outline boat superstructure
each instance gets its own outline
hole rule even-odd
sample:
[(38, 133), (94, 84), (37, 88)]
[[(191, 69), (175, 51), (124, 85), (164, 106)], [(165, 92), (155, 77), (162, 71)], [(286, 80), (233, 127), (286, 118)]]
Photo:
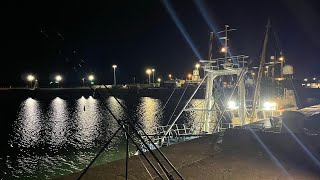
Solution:
[[(232, 55), (229, 53), (228, 40), (228, 32), (236, 29), (230, 29), (228, 25), (225, 26), (225, 30), (218, 33), (225, 35), (219, 39), (224, 41), (221, 51), (224, 56), (217, 58), (212, 58), (212, 47), (214, 40), (214, 33), (210, 32), (208, 60), (200, 60), (201, 67), (204, 71), (204, 77), (171, 124), (157, 128), (154, 135), (154, 141), (160, 146), (169, 144), (176, 139), (183, 139), (196, 137), (205, 134), (218, 133), (228, 128), (247, 126), (276, 127), (268, 120), (281, 115), (285, 108), (278, 109), (278, 104), (295, 104), (289, 107), (296, 109), (294, 91), (283, 88), (283, 96), (274, 102), (275, 98), (268, 98), (274, 101), (262, 103), (260, 94), (261, 82), (266, 63), (266, 49), (268, 38), (268, 34), (270, 23), (268, 23), (263, 48), (258, 75), (255, 82), (251, 75), (247, 62), (248, 56), (244, 55)], [(184, 112), (189, 112), (191, 111), (201, 113), (201, 120), (188, 125), (184, 124), (177, 124), (178, 120)], [(205, 92), (201, 107), (193, 107), (189, 104), (199, 89), (203, 84), (205, 87)], [(248, 82), (255, 85), (254, 92), (248, 93)], [(224, 92), (224, 88), (230, 84), (232, 81), (231, 90), (228, 94)]]

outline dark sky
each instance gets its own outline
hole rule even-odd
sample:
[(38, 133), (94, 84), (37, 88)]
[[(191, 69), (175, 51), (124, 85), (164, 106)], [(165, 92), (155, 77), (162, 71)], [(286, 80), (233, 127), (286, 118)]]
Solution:
[[(64, 83), (81, 82), (82, 74), (79, 69), (75, 72), (72, 67), (83, 59), (85, 63), (85, 71), (96, 75), (98, 82), (110, 84), (112, 80), (112, 64), (118, 64), (117, 75), (120, 82), (132, 82), (134, 77), (141, 82), (146, 79), (145, 68), (152, 67), (156, 69), (156, 76), (166, 77), (169, 72), (179, 79), (183, 74), (191, 71), (198, 58), (177, 27), (162, 0), (134, 0), (122, 1), (118, 0), (90, 1), (17, 1), (12, 0), (3, 3), (2, 18), (1, 24), (3, 51), (1, 58), (0, 86), (13, 85), (24, 85), (25, 75), (31, 72), (36, 75), (42, 85), (48, 84), (54, 75), (60, 72), (64, 77)], [(279, 47), (284, 52), (287, 62), (295, 67), (296, 77), (301, 78), (308, 76), (320, 75), (319, 57), (320, 53), (320, 7), (318, 1), (296, 0), (272, 0), (264, 1), (256, 0), (212, 1), (198, 0), (205, 8), (200, 10), (193, 0), (173, 0), (168, 2), (172, 7), (202, 58), (206, 58), (210, 27), (201, 13), (209, 15), (207, 17), (217, 30), (222, 30), (225, 24), (237, 29), (230, 36), (230, 42), (233, 54), (242, 54), (249, 55), (254, 64), (258, 64), (261, 52), (267, 18), (270, 17), (273, 30), (270, 35), (268, 53), (269, 55), (275, 52), (279, 53)], [(277, 36), (280, 42), (278, 48), (273, 31)], [(66, 62), (65, 57), (70, 61)], [(61, 34), (63, 38), (57, 34)]]

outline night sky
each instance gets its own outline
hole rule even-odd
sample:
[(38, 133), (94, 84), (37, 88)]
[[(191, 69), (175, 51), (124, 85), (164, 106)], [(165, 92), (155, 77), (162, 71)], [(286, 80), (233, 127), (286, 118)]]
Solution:
[[(294, 65), (296, 77), (301, 78), (320, 75), (320, 66), (319, 62), (320, 50), (320, 6), (317, 1), (297, 0), (272, 0), (264, 1), (236, 0), (232, 1), (222, 0), (201, 0), (197, 2), (190, 0), (175, 0), (171, 1), (153, 0), (140, 0), (122, 1), (118, 0), (90, 1), (17, 1), (12, 0), (2, 3), (1, 39), (3, 46), (1, 56), (0, 86), (24, 86), (26, 74), (31, 73), (35, 74), (41, 85), (45, 86), (52, 80), (54, 75), (58, 73), (64, 76), (64, 84), (80, 84), (83, 76), (82, 70), (72, 68), (82, 60), (86, 61), (83, 70), (87, 73), (94, 73), (98, 83), (112, 84), (113, 76), (112, 64), (118, 64), (117, 74), (118, 80), (123, 83), (132, 82), (135, 76), (138, 83), (147, 80), (145, 69), (151, 67), (156, 69), (156, 77), (166, 78), (170, 72), (175, 77), (181, 78), (186, 73), (191, 72), (194, 65), (199, 59), (199, 54), (203, 59), (207, 58), (209, 32), (213, 26), (218, 31), (222, 30), (225, 24), (238, 30), (231, 33), (230, 40), (232, 54), (244, 54), (249, 56), (253, 66), (259, 63), (267, 20), (270, 16), (272, 28), (270, 35), (268, 50), (268, 56), (282, 50), (288, 63)], [(188, 43), (170, 15), (166, 5), (172, 6), (174, 12), (190, 38)], [(275, 36), (279, 39), (279, 45), (277, 45)], [(189, 46), (191, 41), (195, 49)]]

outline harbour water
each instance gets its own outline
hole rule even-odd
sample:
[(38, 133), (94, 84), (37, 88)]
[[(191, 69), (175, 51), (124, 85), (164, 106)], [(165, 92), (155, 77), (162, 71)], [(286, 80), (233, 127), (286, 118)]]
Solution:
[[(1, 144), (0, 157), (2, 174), (0, 174), (5, 179), (49, 179), (81, 170), (88, 164), (108, 139), (118, 127), (117, 123), (107, 111), (102, 102), (102, 99), (93, 97), (65, 98), (56, 97), (54, 98), (34, 98), (14, 97), (1, 97), (2, 116), (0, 129), (1, 131)], [(129, 112), (122, 109), (113, 97), (110, 96), (106, 98), (106, 103), (117, 118), (122, 119), (129, 118), (141, 124), (147, 133), (152, 133), (153, 129), (158, 125), (167, 124), (169, 119), (173, 119), (172, 113), (176, 106), (179, 97), (173, 97), (165, 107), (168, 97), (160, 98), (144, 97), (132, 96), (118, 99), (129, 109)], [(104, 163), (123, 158), (125, 157), (125, 144), (123, 132), (120, 132), (108, 148), (96, 161), (95, 165)], [(187, 112), (181, 120), (188, 124), (201, 117), (201, 113), (196, 114), (191, 112)], [(195, 106), (201, 106), (202, 100), (193, 100), (192, 104)], [(130, 148), (132, 154), (136, 150), (132, 144)], [(184, 103), (183, 99), (181, 105), (176, 109), (176, 114)]]

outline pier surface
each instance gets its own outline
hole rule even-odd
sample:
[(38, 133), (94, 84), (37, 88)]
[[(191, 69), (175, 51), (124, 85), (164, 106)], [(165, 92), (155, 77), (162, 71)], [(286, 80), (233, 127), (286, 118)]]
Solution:
[[(296, 139), (289, 134), (270, 133), (262, 132), (255, 132), (248, 130), (241, 130), (233, 129), (225, 132), (222, 143), (217, 142), (218, 136), (214, 135), (210, 135), (162, 148), (161, 149), (171, 161), (185, 179), (277, 179), (320, 179), (320, 164), (318, 164), (320, 159), (320, 136), (308, 136), (301, 134), (297, 134), (294, 136), (302, 142), (298, 143)], [(103, 165), (95, 166), (89, 169), (82, 179), (125, 179), (125, 160), (120, 160)], [(159, 179), (151, 168), (143, 158), (142, 156), (132, 156), (129, 160), (129, 179)], [(75, 179), (79, 178), (80, 172), (61, 177), (56, 179), (64, 180)], [(179, 179), (174, 172), (171, 172), (175, 179)], [(305, 147), (301, 147), (302, 143)], [(308, 148), (309, 154), (306, 151)]]

